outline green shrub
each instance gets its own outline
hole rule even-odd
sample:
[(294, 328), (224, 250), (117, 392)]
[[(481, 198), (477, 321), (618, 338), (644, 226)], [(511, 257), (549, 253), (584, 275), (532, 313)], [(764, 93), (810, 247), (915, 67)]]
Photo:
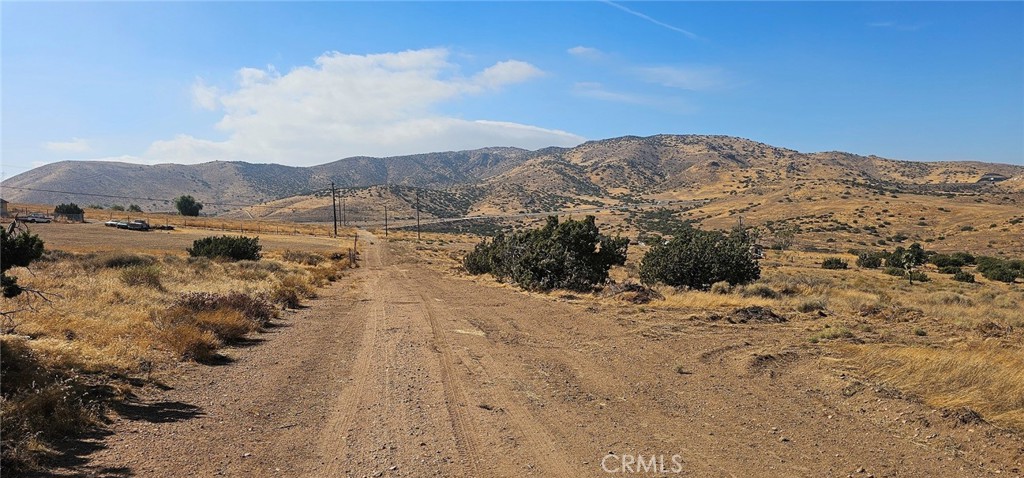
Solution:
[(474, 274), (490, 273), (500, 280), (511, 282), (530, 290), (549, 290), (557, 288), (579, 291), (588, 291), (607, 281), (609, 269), (614, 265), (621, 265), (625, 262), (628, 239), (607, 237), (599, 232), (593, 216), (587, 216), (582, 220), (568, 220), (559, 224), (557, 217), (549, 216), (546, 225), (538, 229), (518, 231), (508, 235), (497, 235), (493, 240), (480, 243), (462, 261), (467, 271)]
[(9, 233), (5, 227), (0, 227), (0, 285), (3, 297), (11, 298), (21, 294), (24, 289), (18, 285), (17, 278), (5, 275), (9, 269), (17, 266), (24, 267), (41, 257), (44, 251), (44, 243), (37, 235), (33, 235), (26, 231), (15, 234)]
[(958, 266), (950, 266), (946, 265), (948, 266), (943, 266), (939, 267), (939, 272), (945, 274), (956, 274), (962, 272), (962, 269)]
[(964, 271), (959, 271), (953, 275), (953, 280), (960, 282), (971, 283), (975, 282), (975, 275)]
[(977, 269), (986, 279), (1010, 283), (1014, 282), (1017, 277), (1024, 277), (1024, 260), (1010, 260), (993, 257), (984, 256), (977, 258)]
[(1007, 283), (1013, 283), (1018, 276), (1018, 273), (1014, 270), (1006, 266), (999, 266), (988, 268), (981, 272), (984, 277), (990, 280), (999, 281)]
[(56, 206), (54, 212), (56, 214), (71, 214), (75, 215), (80, 214), (84, 214), (84, 210), (75, 203), (71, 203), (63, 204), (63, 203)]
[(910, 271), (907, 276), (910, 281), (927, 282), (931, 279), (923, 272), (914, 270), (916, 271)]
[(463, 259), (463, 265), (467, 272), (474, 275), (478, 275), (487, 273), (491, 273), (492, 269), (493, 258), (494, 252), (496, 248), (495, 243), (489, 241), (485, 240), (477, 244), (472, 252), (466, 255)]
[(973, 262), (973, 257), (970, 263), (967, 259), (971, 255), (964, 253), (957, 253), (948, 255), (944, 254), (936, 254), (930, 258), (930, 262), (940, 268), (947, 267), (962, 267)]
[(840, 258), (835, 257), (831, 257), (825, 259), (822, 264), (822, 268), (835, 270), (848, 269), (848, 263)]
[(186, 249), (190, 256), (227, 259), (232, 260), (260, 260), (262, 247), (258, 242), (258, 238), (251, 238), (243, 236), (226, 236), (208, 237), (194, 241), (192, 248)]
[(904, 269), (897, 267), (887, 267), (882, 271), (886, 274), (898, 277), (903, 277), (906, 275), (906, 271)]
[(885, 252), (863, 252), (857, 255), (856, 266), (863, 268), (876, 269), (882, 266), (883, 260), (885, 256)]
[(729, 235), (716, 231), (708, 231), (692, 228), (680, 232), (668, 242), (656, 245), (649, 250), (641, 260), (640, 269), (640, 279), (646, 283), (661, 282), (670, 286), (683, 287), (700, 290), (707, 290), (716, 282), (725, 281), (732, 285), (747, 283), (760, 278), (760, 267), (751, 250), (753, 239), (745, 230), (735, 230)]

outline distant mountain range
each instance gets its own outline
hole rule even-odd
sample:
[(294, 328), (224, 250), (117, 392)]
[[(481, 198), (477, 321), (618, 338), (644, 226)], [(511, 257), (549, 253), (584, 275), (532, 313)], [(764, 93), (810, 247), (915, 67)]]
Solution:
[[(533, 151), (511, 148), (494, 148), (382, 158), (352, 157), (313, 167), (299, 167), (219, 161), (193, 165), (166, 164), (146, 165), (100, 161), (65, 161), (42, 166), (2, 181), (2, 198), (15, 202), (49, 204), (72, 201), (85, 205), (139, 204), (148, 210), (172, 210), (166, 200), (188, 193), (209, 206), (203, 212), (237, 210), (241, 206), (294, 197), (311, 197), (327, 189), (332, 181), (340, 188), (355, 189), (387, 184), (436, 191), (457, 196), (458, 206), (448, 212), (454, 214), (482, 210), (523, 210), (579, 204), (601, 204), (609, 198), (626, 199), (686, 190), (696, 195), (714, 196), (751, 188), (780, 188), (793, 181), (810, 180), (848, 181), (877, 186), (896, 186), (938, 190), (978, 188), (982, 184), (999, 183), (999, 188), (1017, 192), (1024, 190), (1024, 166), (975, 162), (909, 162), (839, 152), (803, 153), (736, 137), (697, 135), (660, 135), (648, 137), (629, 136), (589, 142), (573, 148), (549, 148)], [(122, 199), (118, 197), (155, 199)]]

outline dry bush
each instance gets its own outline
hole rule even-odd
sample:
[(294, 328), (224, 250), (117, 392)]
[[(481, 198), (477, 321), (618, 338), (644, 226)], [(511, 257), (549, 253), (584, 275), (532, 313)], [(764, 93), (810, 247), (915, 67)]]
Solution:
[(224, 307), (210, 310), (193, 310), (185, 306), (177, 305), (154, 315), (154, 321), (159, 329), (165, 329), (170, 326), (185, 325), (192, 325), (203, 331), (211, 331), (221, 342), (228, 342), (240, 339), (249, 333), (257, 331), (260, 326), (254, 321), (249, 319), (240, 311)]
[(84, 267), (91, 270), (95, 270), (105, 268), (121, 268), (139, 266), (148, 266), (152, 265), (156, 262), (156, 258), (148, 255), (119, 252), (106, 252), (102, 253), (87, 254), (82, 259), (82, 263)]
[(0, 454), (0, 465), (8, 473), (32, 470), (37, 467), (37, 452), (48, 449), (48, 442), (82, 430), (96, 423), (96, 405), (92, 394), (73, 378), (46, 368), (24, 338), (15, 336), (1, 336), (0, 341), (0, 425), (0, 443), (2, 447)]
[(120, 273), (120, 278), (123, 283), (129, 286), (144, 286), (161, 289), (162, 285), (160, 279), (160, 267), (149, 265), (151, 266), (132, 266), (122, 269)]
[(947, 409), (967, 407), (981, 414), (984, 420), (1024, 432), (1024, 351), (1017, 346), (1000, 345), (994, 342), (979, 342), (951, 348), (930, 348), (910, 346), (863, 345), (844, 349), (851, 363), (860, 368), (867, 377), (920, 397), (930, 406)]
[(958, 293), (946, 291), (939, 291), (931, 294), (927, 297), (926, 301), (931, 304), (938, 305), (952, 305), (970, 307), (974, 305), (974, 301), (963, 295)]
[(286, 287), (280, 284), (278, 284), (272, 291), (270, 297), (272, 302), (286, 308), (296, 309), (302, 304), (298, 293), (295, 289)]
[(797, 305), (797, 309), (799, 312), (806, 313), (826, 310), (828, 306), (828, 297), (817, 297), (804, 300)]
[(281, 277), (280, 281), (275, 285), (270, 294), (270, 301), (286, 308), (298, 308), (301, 304), (301, 298), (315, 298), (316, 294), (315, 289), (308, 275), (297, 273), (290, 273)]
[(766, 284), (757, 283), (753, 284), (747, 285), (740, 287), (739, 292), (742, 297), (759, 297), (767, 299), (779, 299), (780, 294)]
[(193, 324), (181, 323), (183, 324), (170, 324), (160, 327), (158, 337), (167, 345), (177, 358), (184, 360), (194, 360), (198, 362), (210, 362), (216, 355), (216, 350), (222, 345), (212, 331), (204, 330)]
[(195, 312), (209, 312), (221, 310), (233, 310), (239, 312), (245, 318), (251, 321), (259, 327), (265, 326), (278, 315), (270, 303), (260, 297), (256, 297), (239, 292), (234, 292), (226, 294), (221, 294), (205, 292), (194, 292), (180, 295), (174, 303), (175, 307), (180, 307)]
[(281, 255), (284, 260), (310, 266), (314, 266), (318, 265), (324, 261), (325, 257), (319, 254), (304, 251), (286, 250)]
[(732, 286), (728, 282), (724, 281), (720, 281), (713, 284), (709, 290), (711, 293), (720, 294), (728, 294), (732, 292)]

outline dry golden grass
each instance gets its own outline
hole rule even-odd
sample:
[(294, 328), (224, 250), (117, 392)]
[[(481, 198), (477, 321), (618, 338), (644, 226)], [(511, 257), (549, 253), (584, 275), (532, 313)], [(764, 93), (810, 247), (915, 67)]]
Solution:
[(878, 345), (844, 346), (842, 350), (870, 379), (887, 384), (922, 398), (930, 406), (945, 409), (967, 407), (981, 414), (985, 420), (997, 425), (1024, 431), (1024, 350), (1017, 346), (988, 341), (970, 343), (947, 348)]
[[(31, 269), (15, 268), (9, 271), (20, 283), (45, 293), (46, 301), (30, 293), (0, 302), (0, 311), (18, 311), (4, 318), (9, 333), (0, 336), (3, 359), (3, 397), (0, 402), (3, 426), (4, 467), (30, 467), (35, 457), (45, 452), (47, 440), (92, 424), (91, 405), (67, 398), (84, 395), (76, 389), (82, 383), (116, 385), (115, 376), (160, 376), (166, 365), (177, 360), (213, 361), (220, 347), (258, 331), (275, 311), (266, 301), (285, 290), (292, 294), (287, 305), (297, 307), (302, 299), (316, 297), (316, 287), (338, 279), (349, 266), (347, 257), (336, 260), (325, 258), (310, 266), (280, 261), (281, 252), (269, 251), (261, 261), (218, 262), (203, 258), (187, 258), (184, 253), (142, 254), (109, 251), (81, 254), (48, 250), (43, 259), (32, 263)], [(213, 293), (217, 299), (189, 297), (189, 293)]]

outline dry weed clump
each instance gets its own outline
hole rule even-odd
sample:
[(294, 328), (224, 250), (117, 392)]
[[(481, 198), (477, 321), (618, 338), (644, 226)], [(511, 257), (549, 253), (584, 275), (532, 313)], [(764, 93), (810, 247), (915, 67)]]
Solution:
[(6, 335), (0, 337), (0, 431), (3, 446), (0, 455), (0, 465), (8, 473), (28, 471), (37, 467), (39, 455), (48, 451), (50, 441), (84, 429), (97, 422), (95, 401), (99, 397), (72, 375), (46, 367), (24, 337)]
[(129, 286), (144, 286), (158, 289), (162, 288), (160, 277), (160, 267), (150, 265), (148, 266), (132, 266), (122, 269), (120, 273), (120, 278), (123, 283)]
[(194, 292), (180, 295), (175, 302), (175, 307), (181, 307), (194, 312), (210, 312), (224, 309), (237, 311), (245, 318), (253, 322), (259, 327), (263, 327), (269, 324), (270, 320), (277, 317), (277, 313), (269, 302), (262, 298), (253, 296), (238, 292), (233, 292), (226, 294), (221, 294), (205, 292)]
[(310, 266), (316, 266), (326, 260), (325, 257), (319, 254), (304, 251), (286, 250), (280, 255), (285, 261), (297, 263)]
[(97, 253), (87, 254), (82, 257), (82, 264), (86, 269), (94, 271), (98, 269), (109, 268), (119, 268), (149, 266), (155, 264), (156, 258), (149, 255), (136, 254), (120, 252), (109, 252), (105, 253)]

